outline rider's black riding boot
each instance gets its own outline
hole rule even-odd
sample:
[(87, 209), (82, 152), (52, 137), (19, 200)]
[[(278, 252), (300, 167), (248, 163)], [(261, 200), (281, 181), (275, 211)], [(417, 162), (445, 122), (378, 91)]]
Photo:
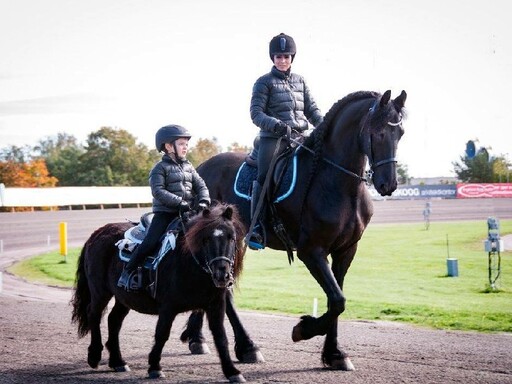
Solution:
[[(265, 248), (264, 234), (264, 230), (261, 224), (265, 218), (265, 213), (266, 209), (265, 204), (262, 204), (259, 214), (258, 220), (255, 225), (251, 234), (248, 235), (248, 239), (247, 243), (250, 249), (258, 250)], [(253, 185), (251, 199), (251, 221), (254, 217), (258, 201), (260, 197), (262, 187), (257, 181), (253, 181)]]
[(129, 287), (130, 279), (131, 275), (138, 269), (140, 263), (140, 259), (144, 259), (144, 255), (140, 254), (136, 249), (134, 254), (133, 254), (128, 262), (125, 266), (119, 279), (117, 285), (119, 287), (127, 289), (125, 290), (130, 290), (130, 285)]

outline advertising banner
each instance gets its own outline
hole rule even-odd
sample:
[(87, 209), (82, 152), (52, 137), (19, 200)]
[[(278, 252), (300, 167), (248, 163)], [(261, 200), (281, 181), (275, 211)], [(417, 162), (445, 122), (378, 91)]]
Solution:
[[(384, 197), (387, 199), (417, 199), (440, 198), (455, 198), (457, 193), (456, 185), (452, 184), (453, 185), (415, 185), (399, 186), (390, 197)], [(368, 190), (374, 200), (380, 200), (384, 198), (378, 194), (373, 186)]]
[(512, 198), (512, 183), (461, 183), (457, 185), (457, 198)]

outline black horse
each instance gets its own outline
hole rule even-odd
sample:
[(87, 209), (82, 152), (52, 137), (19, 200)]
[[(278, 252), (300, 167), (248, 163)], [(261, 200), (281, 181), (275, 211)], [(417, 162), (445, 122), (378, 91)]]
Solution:
[(243, 244), (244, 229), (235, 206), (219, 205), (192, 217), (187, 223), (185, 235), (178, 238), (176, 249), (165, 256), (158, 267), (157, 276), (158, 285), (154, 299), (145, 291), (129, 293), (116, 285), (123, 267), (114, 244), (123, 237), (124, 233), (132, 224), (128, 223), (110, 223), (96, 230), (86, 242), (79, 257), (74, 294), (72, 301), (73, 308), (72, 321), (78, 324), (78, 335), (82, 337), (91, 332), (91, 342), (88, 349), (88, 364), (95, 369), (99, 364), (103, 347), (101, 338), (100, 323), (105, 309), (111, 298), (115, 296), (115, 303), (108, 317), (108, 338), (106, 345), (110, 355), (108, 365), (116, 371), (130, 371), (121, 354), (119, 344), (119, 333), (124, 319), (131, 308), (141, 313), (158, 315), (154, 344), (149, 356), (149, 378), (164, 377), (160, 363), (162, 350), (169, 337), (172, 324), (177, 314), (187, 311), (200, 309), (206, 312), (210, 327), (221, 362), (223, 372), (230, 382), (245, 382), (244, 377), (231, 361), (224, 325), (226, 293), (242, 270), (245, 248)]
[[(326, 293), (328, 304), (327, 312), (318, 318), (303, 316), (292, 332), (293, 342), (308, 339), (318, 335), (326, 335), (322, 356), (323, 365), (332, 369), (353, 370), (353, 365), (346, 353), (339, 348), (337, 338), (338, 333), (337, 322), (339, 316), (345, 309), (345, 297), (342, 290), (345, 276), (356, 253), (358, 243), (373, 213), (373, 206), (364, 178), (367, 161), (370, 168), (370, 176), (377, 191), (382, 195), (391, 195), (397, 186), (396, 171), (396, 153), (398, 143), (403, 134), (402, 117), (406, 95), (405, 91), (392, 101), (390, 90), (382, 94), (361, 91), (349, 95), (335, 103), (326, 115), (323, 123), (314, 130), (298, 152), (298, 167), (296, 187), (289, 197), (275, 204), (274, 214), (280, 218), (298, 256)], [(234, 193), (233, 183), (240, 167), (247, 155), (239, 153), (222, 153), (202, 163), (198, 170), (208, 186), (212, 198), (238, 205), (247, 230), (250, 222), (250, 202)], [(243, 361), (251, 362), (257, 349), (240, 322), (233, 305), (233, 299), (230, 293), (227, 303), (227, 313), (235, 332), (237, 358)], [(186, 332), (190, 341), (200, 337), (201, 312), (191, 314)], [(282, 241), (267, 224), (267, 246), (280, 250), (286, 249)], [(327, 256), (331, 254), (332, 264), (330, 267)]]

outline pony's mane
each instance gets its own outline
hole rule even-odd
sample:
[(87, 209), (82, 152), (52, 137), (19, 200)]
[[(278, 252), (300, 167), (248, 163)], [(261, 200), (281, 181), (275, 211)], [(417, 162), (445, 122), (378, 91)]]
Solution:
[[(198, 252), (206, 239), (209, 238), (216, 229), (228, 226), (232, 226), (235, 233), (235, 253), (233, 271), (235, 279), (241, 273), (243, 266), (243, 259), (246, 249), (244, 245), (244, 228), (240, 217), (238, 211), (234, 205), (231, 205), (218, 203), (214, 205), (207, 211), (196, 215), (191, 218), (187, 224), (187, 230), (182, 243), (184, 252), (193, 253)], [(230, 218), (226, 217), (225, 213), (228, 208), (232, 210), (232, 214)]]

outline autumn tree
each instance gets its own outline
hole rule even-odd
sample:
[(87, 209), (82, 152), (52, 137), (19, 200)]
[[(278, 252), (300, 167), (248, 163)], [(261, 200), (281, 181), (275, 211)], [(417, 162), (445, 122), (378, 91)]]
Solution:
[(44, 159), (40, 158), (24, 162), (17, 162), (12, 160), (0, 161), (0, 183), (3, 183), (7, 187), (53, 187), (57, 184), (58, 180), (57, 178), (50, 176)]
[(228, 146), (227, 151), (230, 152), (247, 153), (251, 152), (252, 149), (253, 148), (248, 146), (239, 144), (238, 142), (233, 142), (232, 144)]
[(217, 140), (215, 137), (211, 139), (206, 139), (200, 138), (195, 146), (190, 148), (187, 157), (192, 164), (196, 167), (213, 156), (221, 152), (221, 148), (218, 144)]

